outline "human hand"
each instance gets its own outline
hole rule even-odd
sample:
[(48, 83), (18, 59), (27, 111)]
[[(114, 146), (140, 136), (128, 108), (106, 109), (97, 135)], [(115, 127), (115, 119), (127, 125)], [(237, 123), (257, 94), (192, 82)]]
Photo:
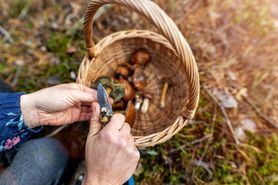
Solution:
[(92, 113), (91, 105), (93, 101), (96, 101), (96, 91), (88, 87), (79, 84), (73, 83), (65, 84), (59, 85), (41, 90), (30, 94), (26, 94), (21, 96), (21, 109), (23, 116), (24, 121), (29, 128), (32, 128), (45, 125), (59, 126), (60, 125), (69, 124), (78, 121), (83, 121), (90, 120)]
[(111, 119), (109, 123), (99, 132), (101, 126), (99, 120), (100, 109), (98, 104), (94, 102), (92, 105), (93, 113), (91, 120), (89, 133), (87, 139), (85, 153), (85, 160), (86, 172), (85, 179), (82, 185), (122, 185), (131, 177), (135, 170), (139, 160), (140, 155), (134, 143), (134, 139), (130, 133), (130, 126), (125, 122), (125, 117), (120, 114), (115, 114)]

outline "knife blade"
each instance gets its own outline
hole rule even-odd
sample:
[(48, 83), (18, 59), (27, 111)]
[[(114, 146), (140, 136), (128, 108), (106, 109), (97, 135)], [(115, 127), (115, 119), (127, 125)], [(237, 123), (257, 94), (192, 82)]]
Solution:
[(109, 102), (107, 93), (105, 89), (101, 83), (99, 83), (97, 89), (97, 96), (98, 102), (100, 106), (100, 119), (99, 117), (100, 123), (104, 124), (108, 123), (113, 115), (113, 112), (111, 104)]

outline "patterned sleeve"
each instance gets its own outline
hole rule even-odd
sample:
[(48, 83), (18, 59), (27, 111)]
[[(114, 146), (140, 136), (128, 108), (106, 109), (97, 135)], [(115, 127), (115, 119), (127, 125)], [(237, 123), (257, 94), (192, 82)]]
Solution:
[(25, 141), (34, 133), (38, 133), (42, 128), (29, 129), (25, 124), (23, 120), (23, 117), (20, 108), (20, 97), (25, 93), (0, 93), (0, 153), (6, 150), (8, 150), (21, 143)]

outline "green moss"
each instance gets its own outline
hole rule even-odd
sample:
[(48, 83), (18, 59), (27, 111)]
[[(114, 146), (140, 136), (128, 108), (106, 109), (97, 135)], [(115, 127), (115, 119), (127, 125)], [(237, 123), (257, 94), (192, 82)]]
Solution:
[(208, 104), (208, 100), (203, 96), (201, 95), (199, 99), (199, 106), (202, 107)]
[[(261, 184), (261, 179), (263, 179), (264, 183), (269, 184), (278, 183), (277, 179), (275, 179), (275, 176), (278, 176), (278, 134), (273, 134), (269, 136), (257, 136), (254, 134), (249, 133), (249, 136), (250, 140), (249, 144), (254, 146), (260, 149), (260, 152), (253, 150), (248, 150), (247, 152), (249, 156), (252, 160), (252, 162), (248, 167), (248, 177), (253, 184)], [(257, 174), (256, 176), (253, 174)]]
[(0, 63), (0, 73), (1, 75), (4, 71), (4, 70), (7, 65), (4, 63)]
[(66, 53), (67, 47), (71, 44), (71, 40), (72, 41), (70, 37), (64, 34), (60, 33), (57, 32), (57, 33), (52, 34), (49, 39), (47, 43), (47, 46), (48, 50), (56, 54), (60, 59), (64, 61), (68, 59), (69, 57)]

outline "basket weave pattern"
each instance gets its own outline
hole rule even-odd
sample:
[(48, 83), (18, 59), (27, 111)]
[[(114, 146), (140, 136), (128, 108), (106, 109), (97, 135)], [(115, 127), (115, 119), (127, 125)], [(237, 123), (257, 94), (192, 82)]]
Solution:
[[(194, 57), (188, 44), (173, 21), (156, 4), (149, 0), (91, 0), (88, 4), (84, 21), (84, 32), (88, 56), (85, 56), (80, 66), (77, 82), (90, 87), (91, 82), (102, 76), (112, 76), (119, 64), (127, 63), (131, 55), (136, 49), (145, 48), (150, 51), (152, 58), (151, 63), (146, 66), (145, 72), (148, 78), (146, 90), (154, 94), (147, 114), (138, 113), (132, 131), (137, 146), (145, 147), (164, 142), (169, 139), (186, 125), (189, 119), (193, 117), (198, 104), (199, 92), (199, 77), (197, 68)], [(111, 3), (118, 4), (126, 7), (144, 16), (156, 26), (162, 35), (145, 30), (137, 30), (123, 31), (112, 34), (104, 38), (96, 46), (93, 41), (92, 23), (93, 17), (100, 6)], [(169, 90), (165, 109), (159, 109), (159, 104), (163, 82), (166, 78), (171, 87)]]

